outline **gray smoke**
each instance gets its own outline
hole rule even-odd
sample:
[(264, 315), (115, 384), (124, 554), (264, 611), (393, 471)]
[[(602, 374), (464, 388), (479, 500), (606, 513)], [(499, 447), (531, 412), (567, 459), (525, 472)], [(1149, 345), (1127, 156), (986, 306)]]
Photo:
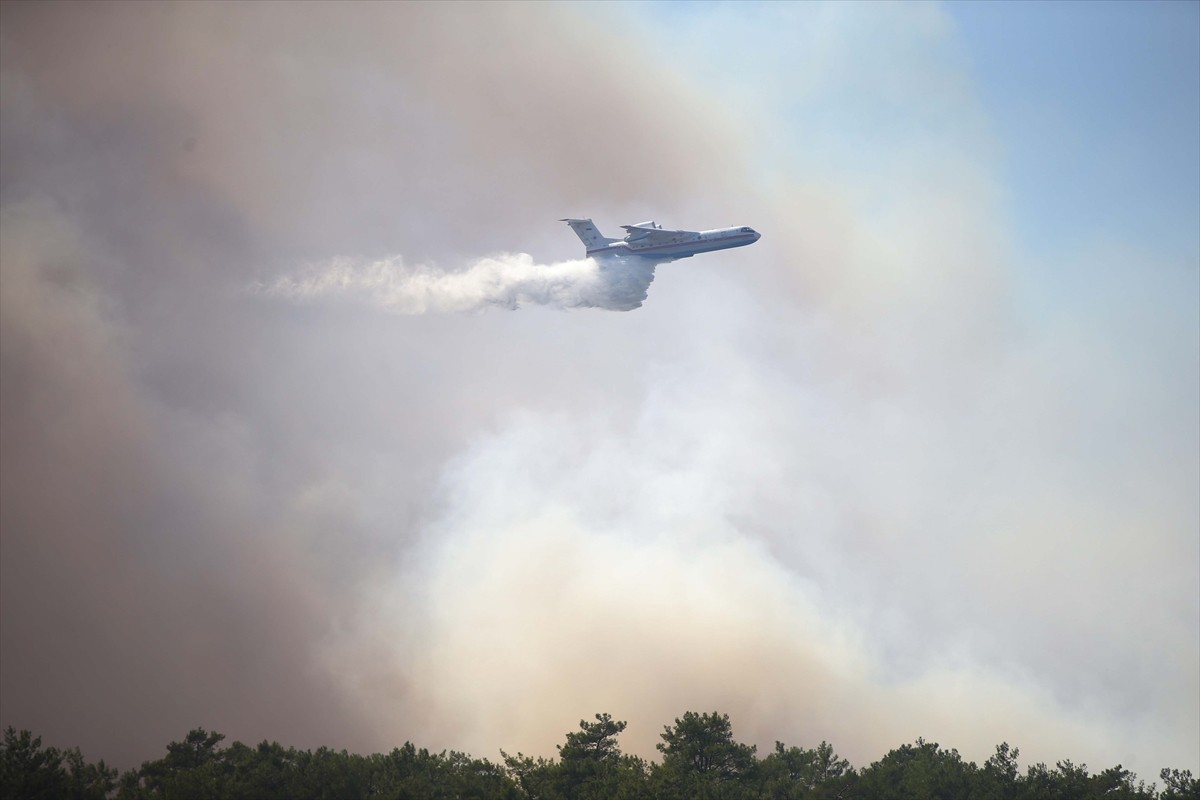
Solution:
[(267, 295), (302, 301), (334, 299), (360, 303), (398, 314), (481, 311), (493, 307), (516, 309), (523, 305), (541, 305), (556, 308), (600, 308), (616, 311), (626, 311), (641, 307), (654, 276), (655, 263), (641, 258), (607, 257), (539, 264), (527, 253), (516, 253), (478, 259), (461, 271), (445, 271), (431, 265), (406, 265), (399, 255), (371, 261), (342, 257), (280, 277), (260, 289)]
[[(941, 7), (770, 4), (670, 15), (677, 57), (630, 4), (6, 4), (0, 19), (0, 726), (30, 727), (51, 743), (132, 767), (197, 725), (243, 740), (385, 752), (404, 741), (496, 758), (498, 749), (548, 755), (580, 718), (605, 710), (631, 722), (622, 749), (654, 758), (658, 727), (688, 709), (728, 711), (743, 742), (810, 745), (825, 738), (858, 765), (921, 735), (981, 762), (1004, 739), (1032, 760), (1121, 763), (1147, 777), (1167, 763), (1195, 770), (1200, 738), (1200, 577), (1196, 262), (1118, 229), (1030, 255), (1010, 223), (1002, 145), (980, 109), (960, 41)], [(464, 314), (493, 307), (635, 308), (645, 297), (653, 265), (570, 261), (583, 251), (557, 219), (568, 213), (621, 222), (667, 215), (685, 227), (749, 223), (771, 235), (735, 256), (708, 255), (672, 269), (644, 314)], [(887, 124), (887, 136), (857, 137), (865, 122)]]

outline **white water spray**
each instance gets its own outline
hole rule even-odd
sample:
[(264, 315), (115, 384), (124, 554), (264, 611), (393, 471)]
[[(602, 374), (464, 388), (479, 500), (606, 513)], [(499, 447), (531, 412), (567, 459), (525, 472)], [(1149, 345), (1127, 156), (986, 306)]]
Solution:
[(516, 309), (523, 305), (540, 305), (558, 308), (599, 308), (623, 312), (640, 307), (654, 276), (655, 262), (643, 259), (614, 257), (537, 264), (529, 254), (517, 253), (479, 259), (457, 272), (424, 265), (407, 266), (399, 256), (370, 261), (341, 258), (307, 268), (295, 275), (282, 276), (261, 289), (267, 294), (302, 301), (337, 299), (373, 306), (392, 313), (411, 314), (481, 311), (491, 307)]

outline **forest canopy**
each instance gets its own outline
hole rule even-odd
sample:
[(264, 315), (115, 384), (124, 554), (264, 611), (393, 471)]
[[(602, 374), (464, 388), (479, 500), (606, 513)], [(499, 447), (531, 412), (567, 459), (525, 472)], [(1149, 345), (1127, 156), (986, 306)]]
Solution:
[(0, 749), (0, 798), (85, 800), (159, 798), (340, 798), (523, 800), (584, 800), (650, 798), (658, 800), (823, 800), (835, 798), (1017, 800), (1051, 798), (1062, 800), (1200, 800), (1200, 782), (1189, 771), (1165, 768), (1159, 774), (1163, 786), (1145, 782), (1119, 765), (1096, 772), (1067, 760), (1018, 768), (1019, 749), (1002, 742), (981, 766), (963, 759), (957, 751), (923, 739), (897, 747), (866, 767), (855, 768), (825, 741), (810, 749), (777, 743), (771, 752), (759, 755), (756, 746), (736, 742), (728, 714), (686, 712), (660, 733), (659, 761), (622, 753), (617, 740), (627, 724), (603, 713), (568, 734), (555, 759), (502, 752), (500, 764), (454, 751), (432, 752), (408, 742), (386, 754), (359, 755), (325, 748), (301, 750), (266, 741), (252, 747), (236, 741), (226, 747), (224, 735), (199, 728), (167, 746), (165, 756), (122, 773), (102, 762), (89, 763), (78, 749), (58, 750), (26, 730), (6, 729)]

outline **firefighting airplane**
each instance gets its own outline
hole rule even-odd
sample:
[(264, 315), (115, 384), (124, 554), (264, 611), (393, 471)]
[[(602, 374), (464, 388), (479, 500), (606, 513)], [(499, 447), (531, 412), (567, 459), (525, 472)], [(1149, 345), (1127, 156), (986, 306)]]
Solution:
[(760, 234), (750, 227), (732, 227), (704, 231), (664, 230), (653, 221), (623, 226), (627, 234), (622, 240), (604, 237), (590, 219), (567, 219), (559, 220), (566, 222), (586, 246), (586, 256), (596, 257), (617, 256), (637, 256), (658, 262), (665, 262), (690, 257), (696, 254), (752, 244), (760, 238)]

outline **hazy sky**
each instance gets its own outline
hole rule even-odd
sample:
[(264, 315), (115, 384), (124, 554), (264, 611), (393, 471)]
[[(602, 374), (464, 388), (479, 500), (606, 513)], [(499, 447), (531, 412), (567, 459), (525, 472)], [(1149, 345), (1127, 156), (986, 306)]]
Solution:
[[(201, 725), (237, 739), (379, 752), (406, 741), (497, 758), (500, 751), (549, 754), (581, 718), (603, 711), (630, 722), (623, 747), (649, 757), (662, 726), (687, 710), (728, 712), (740, 741), (812, 746), (824, 739), (860, 767), (921, 735), (981, 762), (1001, 740), (1022, 748), (1022, 764), (1068, 758), (1100, 769), (1120, 763), (1151, 779), (1162, 766), (1200, 767), (1200, 4), (125, 4), (4, 4), (0, 18), (0, 460), (0, 721), (130, 767)], [(667, 227), (754, 226), (764, 237), (754, 246), (659, 266), (642, 308), (605, 311), (614, 279), (586, 264), (564, 217), (591, 216), (604, 233), (651, 217)]]

